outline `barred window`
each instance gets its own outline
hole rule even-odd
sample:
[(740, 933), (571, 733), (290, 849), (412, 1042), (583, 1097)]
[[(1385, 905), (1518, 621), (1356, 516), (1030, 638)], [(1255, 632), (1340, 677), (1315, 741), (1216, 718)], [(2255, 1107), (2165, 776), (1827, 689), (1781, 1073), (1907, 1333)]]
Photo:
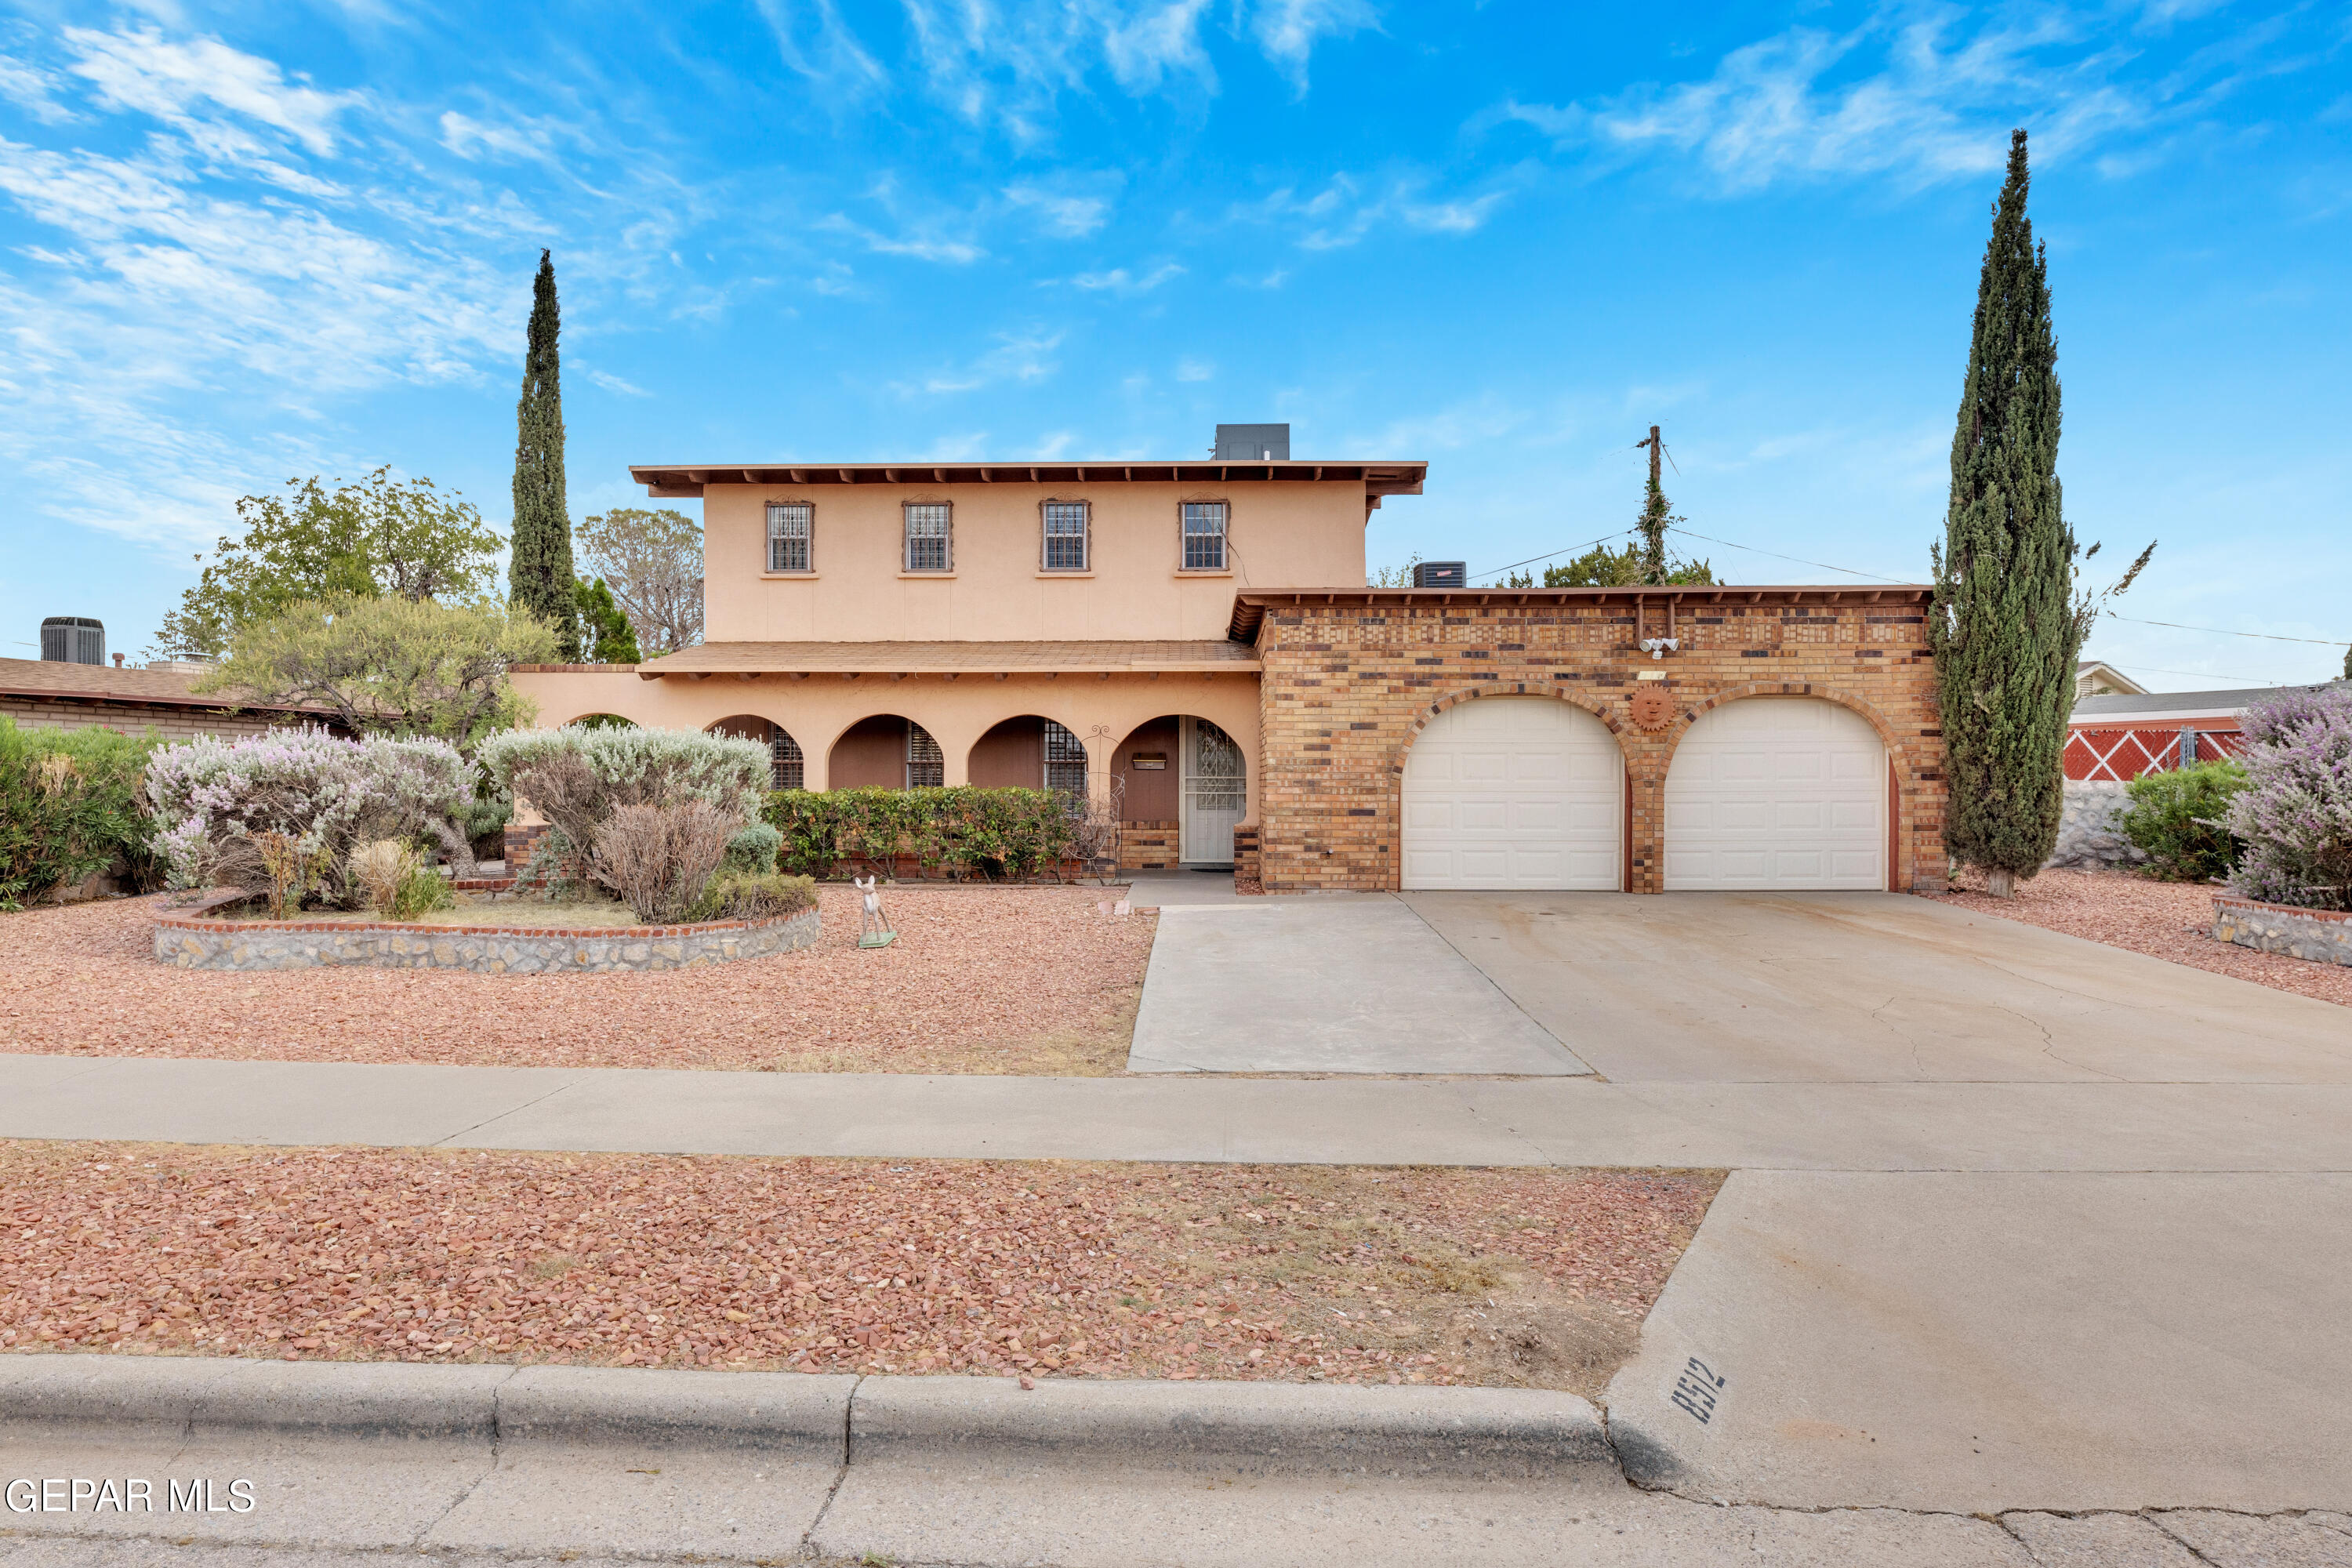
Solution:
[(950, 567), (950, 507), (946, 504), (908, 504), (905, 506), (905, 570), (911, 572), (945, 572)]
[(1044, 788), (1082, 801), (1087, 791), (1087, 755), (1082, 743), (1073, 732), (1054, 721), (1044, 721), (1045, 755)]
[(780, 727), (775, 727), (772, 736), (772, 787), (779, 791), (804, 789), (804, 771), (803, 755), (795, 740)]
[(803, 573), (812, 571), (813, 505), (806, 503), (772, 503), (767, 506), (768, 570), (772, 573)]
[(940, 787), (944, 781), (944, 760), (941, 749), (934, 738), (918, 723), (908, 720), (907, 727), (906, 763), (906, 788)]
[(1088, 505), (1084, 502), (1046, 502), (1044, 507), (1044, 566), (1046, 571), (1086, 571), (1088, 563)]
[(1226, 566), (1226, 539), (1227, 508), (1223, 502), (1188, 502), (1182, 504), (1182, 568), (1186, 570), (1223, 570)]

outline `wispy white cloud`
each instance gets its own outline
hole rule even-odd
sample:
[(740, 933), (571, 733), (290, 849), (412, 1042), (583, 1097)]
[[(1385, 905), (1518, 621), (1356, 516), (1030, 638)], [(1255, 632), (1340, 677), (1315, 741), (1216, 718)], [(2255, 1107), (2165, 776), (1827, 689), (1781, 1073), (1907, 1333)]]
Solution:
[(873, 252), (957, 266), (969, 265), (988, 254), (984, 248), (966, 239), (919, 234), (895, 237), (885, 235), (836, 212), (818, 221), (817, 228), (854, 237)]
[[(1108, 195), (1079, 194), (1065, 189), (1049, 188), (1033, 182), (1014, 184), (1003, 190), (1003, 198), (1013, 207), (1035, 212), (1047, 234), (1055, 237), (1082, 238), (1102, 227), (1110, 216), (1112, 202)], [(1116, 187), (1118, 175), (1090, 182), (1097, 187), (1107, 184)]]
[[(1330, 177), (1320, 189), (1305, 195), (1294, 187), (1282, 187), (1254, 202), (1236, 205), (1229, 215), (1239, 221), (1265, 223), (1293, 229), (1298, 247), (1313, 251), (1343, 248), (1358, 244), (1377, 228), (1391, 226), (1420, 233), (1457, 236), (1477, 232), (1512, 192), (1507, 184), (1473, 195), (1429, 196), (1429, 176), (1405, 174), (1374, 181), (1342, 172)], [(1276, 271), (1260, 281), (1258, 287), (1278, 287), (1285, 274)], [(1505, 177), (1516, 184), (1517, 170)]]
[(54, 96), (62, 85), (57, 75), (38, 68), (28, 62), (0, 53), (0, 98), (16, 105), (38, 122), (52, 125), (72, 119), (74, 112)]
[(1267, 59), (1290, 79), (1299, 94), (1307, 90), (1308, 62), (1316, 45), (1326, 37), (1344, 37), (1379, 25), (1378, 12), (1365, 0), (1268, 0), (1255, 8), (1251, 28)]
[(969, 363), (935, 371), (916, 380), (892, 382), (889, 388), (901, 397), (961, 394), (1004, 383), (1024, 384), (1041, 380), (1059, 368), (1051, 356), (1063, 341), (1064, 334), (1034, 331), (998, 333), (996, 346)]
[(1799, 26), (1729, 52), (1704, 80), (1641, 86), (1607, 99), (1559, 106), (1507, 100), (1473, 123), (1524, 122), (1568, 150), (1609, 160), (1669, 153), (1690, 159), (1723, 191), (1751, 192), (1788, 179), (1878, 175), (1912, 188), (1985, 174), (2002, 166), (2011, 125), (2027, 123), (2042, 157), (2060, 157), (2094, 141), (2147, 123), (2159, 89), (2136, 88), (2118, 79), (2129, 54), (2093, 45), (2074, 17), (2059, 7), (2043, 7), (2023, 21), (2000, 20), (1969, 30), (1957, 14), (1883, 15), (1843, 34)]
[(803, 77), (823, 84), (833, 92), (860, 98), (888, 84), (889, 75), (840, 16), (835, 0), (755, 0), (785, 66)]
[(621, 377), (600, 369), (589, 368), (584, 373), (588, 380), (599, 387), (621, 395), (642, 398), (653, 395), (649, 391)]
[[(1198, 96), (1215, 93), (1219, 83), (1202, 33), (1213, 11), (1210, 0), (902, 0), (915, 49), (918, 75), (933, 96), (972, 123), (997, 126), (1023, 144), (1041, 143), (1054, 135), (1057, 105), (1064, 94), (1090, 95), (1100, 72), (1121, 90), (1136, 96), (1179, 90)], [(1379, 26), (1371, 0), (1233, 0), (1230, 32), (1250, 43), (1304, 95), (1313, 52), (1322, 41)]]
[(1201, 383), (1213, 379), (1215, 374), (1214, 365), (1191, 357), (1180, 360), (1174, 374), (1177, 381), (1183, 383)]
[(1105, 291), (1129, 296), (1149, 292), (1184, 274), (1186, 268), (1171, 261), (1140, 276), (1132, 274), (1125, 268), (1077, 274), (1068, 280), (1074, 287), (1089, 291)]
[(285, 78), (273, 62), (234, 49), (214, 38), (168, 39), (152, 27), (142, 30), (105, 33), (85, 28), (64, 29), (66, 46), (79, 57), (68, 68), (92, 83), (105, 106), (146, 113), (168, 123), (185, 126), (196, 119), (199, 105), (208, 104), (285, 132), (313, 155), (325, 156), (335, 151), (336, 119), (364, 100), (359, 92), (329, 92)]

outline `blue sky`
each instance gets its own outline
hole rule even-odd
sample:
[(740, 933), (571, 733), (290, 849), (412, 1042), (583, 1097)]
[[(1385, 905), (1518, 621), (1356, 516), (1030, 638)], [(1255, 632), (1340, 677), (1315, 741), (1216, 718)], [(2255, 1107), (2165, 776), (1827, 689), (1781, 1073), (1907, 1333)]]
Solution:
[[(0, 651), (26, 658), (44, 614), (97, 614), (135, 655), (246, 491), (385, 464), (456, 487), (504, 524), (528, 281), (542, 244), (560, 268), (573, 515), (634, 502), (628, 462), (1205, 453), (1215, 421), (1290, 420), (1298, 455), (1428, 458), (1430, 490), (1374, 515), (1372, 560), (1459, 556), (1477, 572), (1624, 530), (1638, 509), (1645, 426), (1666, 427), (1669, 495), (1735, 582), (1866, 581), (1766, 553), (1916, 582), (1939, 529), (1974, 282), (2010, 126), (2033, 133), (2035, 221), (2049, 246), (2068, 415), (2061, 463), (2070, 519), (2118, 559), (2159, 538), (2156, 564), (2118, 609), (2142, 619), (2324, 639), (2352, 636), (2352, 10), (2337, 5), (1565, 6), (1538, 0), (1415, 5), (1371, 0), (788, 0), (552, 7), (327, 3), (92, 5), (0, 4), (0, 449), (16, 479), (0, 521)], [(2161, 688), (2321, 678), (2339, 669), (2343, 649), (2107, 621), (2090, 648)]]

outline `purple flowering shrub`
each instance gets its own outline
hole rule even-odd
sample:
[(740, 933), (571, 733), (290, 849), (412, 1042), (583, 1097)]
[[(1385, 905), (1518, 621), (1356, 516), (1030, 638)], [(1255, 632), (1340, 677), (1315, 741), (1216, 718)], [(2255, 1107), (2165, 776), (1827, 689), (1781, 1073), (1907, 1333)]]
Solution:
[(446, 845), (455, 834), (454, 823), (474, 800), (478, 770), (445, 741), (381, 737), (347, 740), (305, 726), (235, 738), (207, 737), (156, 750), (148, 764), (146, 786), (157, 854), (165, 861), (173, 888), (263, 887), (268, 880), (260, 848), (276, 834), (290, 851), (326, 868), (323, 893), (332, 901), (348, 901), (347, 857), (356, 845), (381, 840), (438, 839)]
[(2352, 684), (2337, 683), (2292, 690), (2248, 709), (2243, 724), (2247, 745), (2241, 758), (2248, 782), (2229, 811), (2228, 829), (2245, 844), (2231, 884), (2239, 895), (2267, 902), (2330, 910), (2352, 909)]

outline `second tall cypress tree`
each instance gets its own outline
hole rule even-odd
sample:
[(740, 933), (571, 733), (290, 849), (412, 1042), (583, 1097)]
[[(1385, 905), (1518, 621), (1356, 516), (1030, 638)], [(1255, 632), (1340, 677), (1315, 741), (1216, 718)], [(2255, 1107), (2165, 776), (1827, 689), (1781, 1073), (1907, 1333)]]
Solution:
[(1953, 449), (1946, 539), (1936, 555), (1930, 640), (1937, 664), (1947, 760), (1946, 847), (1954, 862), (1983, 870), (1988, 890), (2005, 897), (2039, 869), (2054, 847), (2063, 805), (2063, 757), (2076, 660), (2095, 607), (2074, 598), (2075, 541), (2063, 516), (2055, 461), (2060, 434), (2060, 388), (2044, 251), (2034, 243), (2028, 211), (2027, 132), (2018, 130), (1982, 268), (1968, 368)]
[(583, 651), (564, 469), (564, 437), (560, 384), (560, 315), (551, 256), (544, 249), (535, 282), (521, 391), (518, 405), (518, 439), (513, 480), (513, 519), (509, 571), (510, 602), (555, 629), (564, 660), (577, 662)]

